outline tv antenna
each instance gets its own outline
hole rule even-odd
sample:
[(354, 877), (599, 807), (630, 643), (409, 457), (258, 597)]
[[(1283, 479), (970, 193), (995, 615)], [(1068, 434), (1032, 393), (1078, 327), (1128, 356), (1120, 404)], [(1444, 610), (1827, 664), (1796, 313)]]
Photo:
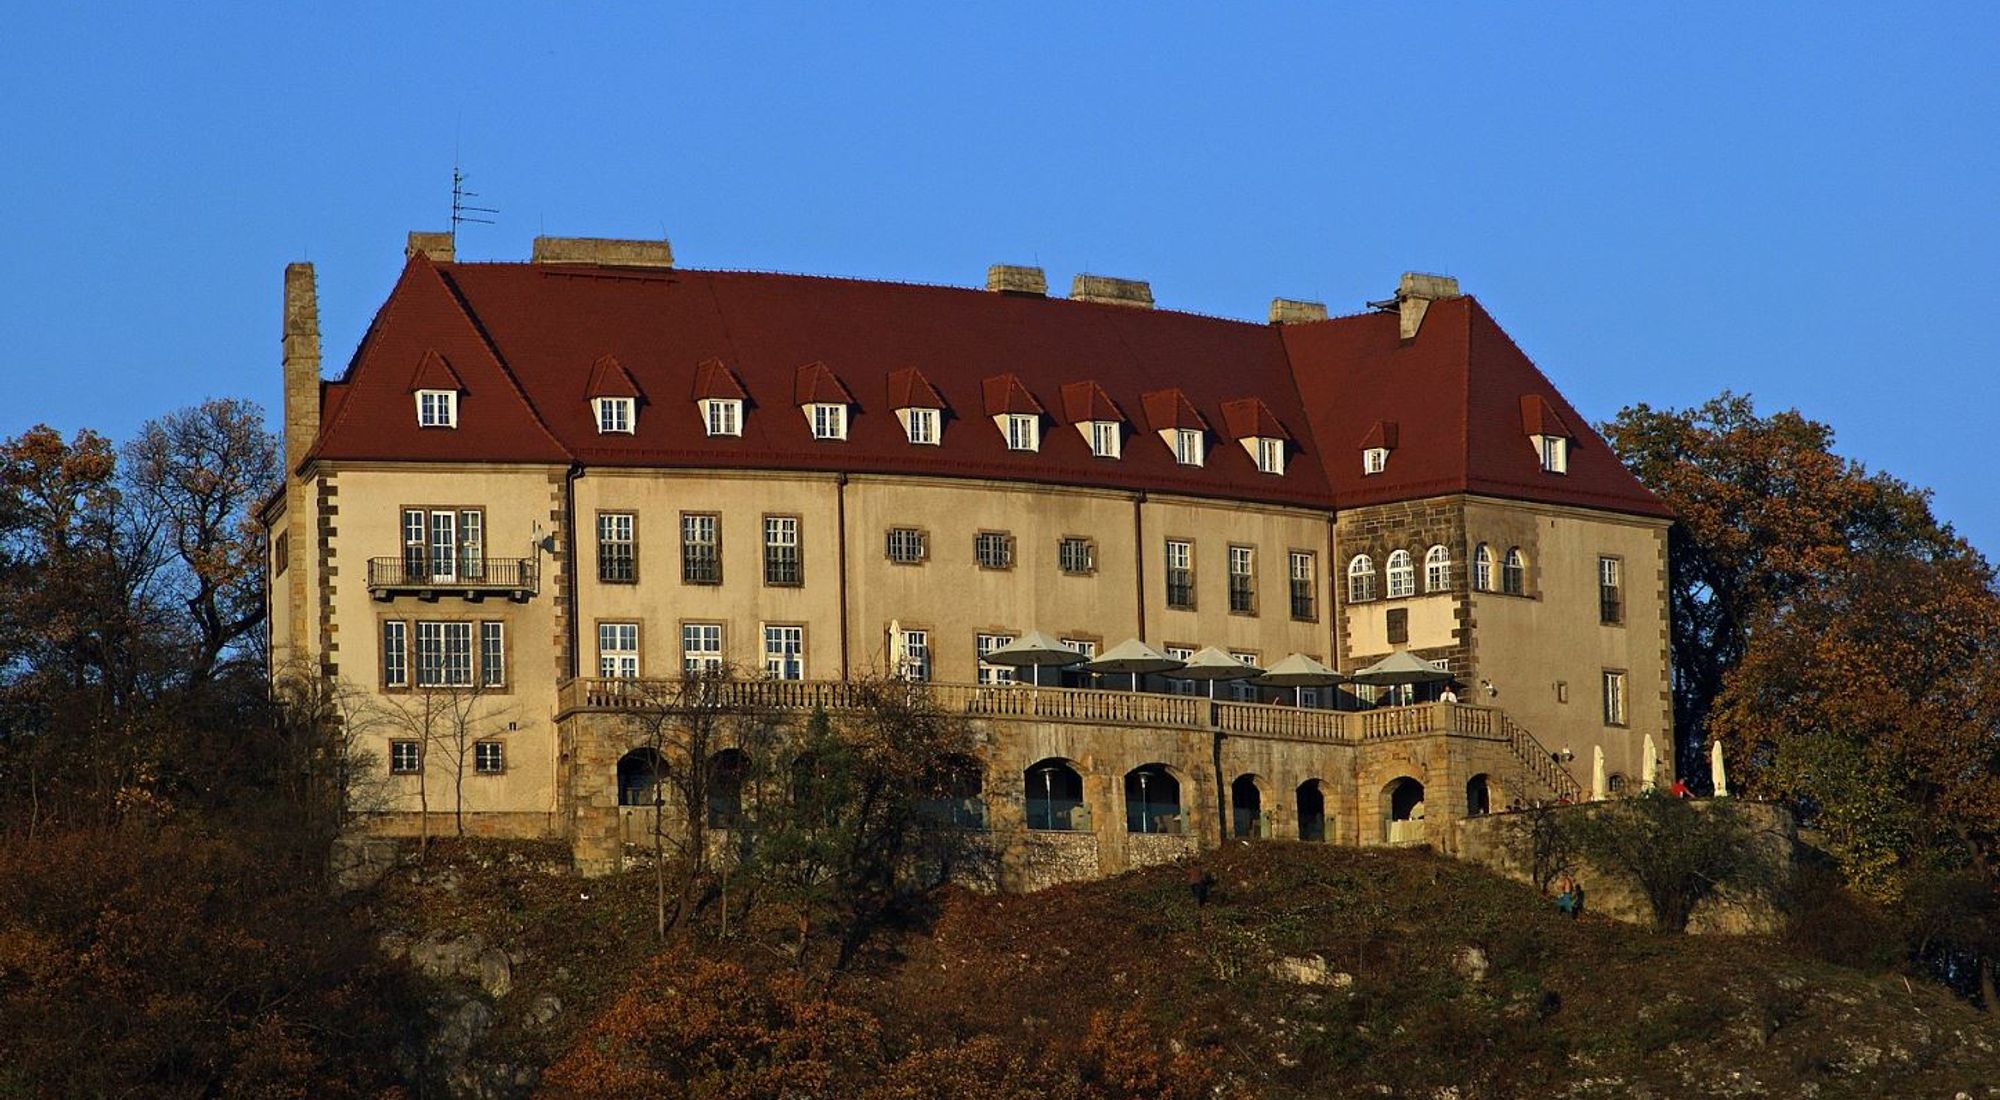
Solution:
[(466, 200), (479, 198), (478, 193), (467, 190), (464, 185), (467, 179), (458, 166), (454, 163), (450, 227), (454, 245), (458, 227), (463, 223), (484, 224), (489, 225), (496, 224), (494, 219), (478, 215), (498, 214), (498, 209), (469, 205)]

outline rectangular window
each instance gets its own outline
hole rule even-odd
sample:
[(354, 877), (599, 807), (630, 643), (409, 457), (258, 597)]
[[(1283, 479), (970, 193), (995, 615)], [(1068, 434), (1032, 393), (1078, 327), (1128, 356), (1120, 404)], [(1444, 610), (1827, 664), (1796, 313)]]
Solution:
[(504, 624), (497, 621), (487, 621), (479, 623), (480, 637), (480, 662), (482, 687), (503, 688), (506, 684), (506, 669), (504, 635)]
[[(1168, 693), (1189, 696), (1198, 694), (1198, 683), (1192, 679), (1168, 677), (1167, 682)], [(1163, 652), (1169, 657), (1184, 663), (1191, 659), (1196, 651), (1194, 647), (1170, 645), (1163, 646)]]
[(733, 399), (708, 399), (703, 402), (707, 432), (708, 436), (740, 436), (742, 401)]
[(272, 572), (274, 576), (283, 574), (288, 569), (288, 533), (280, 532), (273, 541), (273, 563)]
[(1016, 638), (1010, 634), (976, 634), (976, 653), (977, 683), (985, 685), (1015, 682), (1015, 670), (1009, 666), (988, 663), (985, 659), (988, 653), (1014, 642)]
[(686, 513), (681, 516), (683, 583), (698, 584), (720, 584), (722, 577), (721, 560), (719, 550), (719, 517), (713, 514), (700, 514)]
[(1567, 439), (1560, 436), (1541, 436), (1540, 441), (1541, 468), (1546, 472), (1565, 474), (1567, 467)]
[(1254, 614), (1256, 610), (1256, 598), (1254, 568), (1254, 548), (1233, 545), (1228, 548), (1228, 577), (1229, 611), (1238, 614)]
[(920, 529), (899, 527), (888, 529), (886, 537), (886, 555), (890, 561), (905, 564), (921, 563), (926, 559), (925, 534)]
[(599, 581), (609, 583), (635, 583), (636, 576), (635, 515), (628, 513), (602, 513), (597, 520)]
[(1623, 622), (1622, 575), (1622, 564), (1620, 559), (1613, 557), (1600, 557), (1598, 563), (1599, 577), (1600, 623), (1615, 625)]
[(1603, 714), (1604, 724), (1610, 726), (1623, 726), (1627, 725), (1626, 702), (1626, 673), (1622, 671), (1605, 670), (1602, 675), (1603, 697)]
[(598, 626), (599, 676), (606, 678), (637, 678), (640, 670), (639, 627), (637, 623), (603, 623)]
[(770, 678), (785, 680), (805, 680), (803, 654), (803, 627), (795, 625), (778, 625), (766, 624), (763, 629), (765, 674)]
[(1095, 457), (1116, 459), (1120, 457), (1122, 437), (1121, 424), (1115, 421), (1089, 421), (1091, 450)]
[(905, 630), (901, 632), (897, 665), (898, 675), (907, 680), (917, 682), (928, 682), (931, 677), (930, 649), (927, 630)]
[(1259, 437), (1256, 441), (1256, 460), (1259, 471), (1267, 474), (1282, 475), (1285, 469), (1285, 449), (1284, 440), (1270, 437)]
[(1177, 463), (1185, 465), (1202, 466), (1204, 458), (1203, 433), (1196, 429), (1179, 428), (1175, 430), (1174, 441), (1174, 450)]
[(764, 578), (767, 586), (796, 586), (802, 584), (802, 562), (800, 548), (800, 519), (794, 516), (765, 516), (764, 521)]
[(908, 439), (911, 444), (934, 445), (940, 442), (939, 423), (939, 410), (927, 408), (911, 408), (906, 410)]
[(389, 745), (390, 751), (390, 774), (416, 774), (421, 768), (421, 747), (419, 742), (414, 740), (392, 740)]
[(475, 508), (406, 508), (401, 511), (403, 551), (403, 584), (419, 584), (456, 581), (460, 579), (479, 580), (485, 575), (483, 510)]
[(683, 651), (683, 675), (697, 675), (715, 672), (721, 669), (723, 664), (722, 625), (718, 623), (685, 623), (682, 627)]
[[(1257, 700), (1257, 688), (1246, 679), (1230, 681), (1230, 690), (1232, 697), (1238, 701), (1253, 702)], [(1240, 663), (1252, 667), (1258, 667), (1258, 653), (1242, 651), (1230, 651), (1229, 655)]]
[(595, 399), (599, 434), (632, 433), (633, 427), (634, 399), (621, 397), (605, 397)]
[(1038, 451), (1038, 417), (1026, 414), (1010, 414), (1005, 417), (1005, 422), (1007, 445), (1010, 450), (1031, 451)]
[(459, 513), (459, 530), (460, 574), (464, 578), (476, 580), (483, 578), (486, 573), (483, 552), (483, 512), (467, 509)]
[(1386, 632), (1388, 642), (1393, 645), (1409, 643), (1408, 608), (1391, 608), (1386, 613)]
[(385, 620), (382, 625), (382, 682), (385, 687), (409, 687), (408, 660), (408, 638), (407, 623), (396, 620)]
[[(1075, 688), (1090, 688), (1095, 686), (1095, 674), (1086, 669), (1081, 664), (1062, 669), (1060, 675), (1061, 686)], [(1098, 642), (1094, 640), (1069, 637), (1059, 639), (1062, 645), (1082, 655), (1086, 662), (1095, 659), (1098, 653)]]
[(474, 747), (475, 773), (483, 775), (496, 775), (505, 772), (505, 760), (503, 742), (488, 740), (475, 742)]
[(847, 436), (847, 405), (835, 403), (819, 403), (811, 406), (811, 421), (813, 438), (823, 440), (845, 440)]
[(419, 687), (470, 687), (473, 682), (473, 624), (468, 622), (421, 622), (417, 623), (416, 649), (417, 683)]
[(1192, 542), (1170, 539), (1165, 542), (1165, 578), (1167, 607), (1177, 609), (1194, 609), (1194, 576), (1192, 560)]
[(979, 567), (985, 569), (1007, 569), (1012, 567), (1013, 538), (1004, 532), (978, 532), (975, 537), (975, 560)]
[(1364, 475), (1372, 475), (1384, 472), (1389, 452), (1387, 448), (1369, 448), (1364, 451)]
[(1094, 572), (1094, 548), (1090, 540), (1078, 537), (1066, 537), (1059, 540), (1058, 561), (1060, 571), (1067, 574), (1089, 574)]
[(1289, 570), (1291, 617), (1296, 620), (1311, 621), (1316, 620), (1316, 556), (1310, 552), (1292, 551), (1289, 555)]
[(426, 512), (416, 509), (404, 509), (403, 514), (403, 583), (416, 583), (427, 578), (428, 542), (427, 527), (428, 521)]
[(420, 427), (456, 428), (456, 398), (458, 394), (454, 391), (423, 390), (416, 392)]

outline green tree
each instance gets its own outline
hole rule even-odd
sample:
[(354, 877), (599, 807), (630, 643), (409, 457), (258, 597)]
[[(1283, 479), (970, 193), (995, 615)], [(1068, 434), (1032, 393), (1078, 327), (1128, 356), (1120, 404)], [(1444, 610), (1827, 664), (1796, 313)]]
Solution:
[(1656, 932), (1683, 932), (1695, 907), (1721, 890), (1753, 890), (1776, 885), (1753, 831), (1732, 802), (1721, 800), (1699, 804), (1647, 791), (1636, 798), (1620, 799), (1574, 811), (1563, 825), (1573, 850), (1587, 863), (1628, 877), (1640, 887), (1652, 912)]

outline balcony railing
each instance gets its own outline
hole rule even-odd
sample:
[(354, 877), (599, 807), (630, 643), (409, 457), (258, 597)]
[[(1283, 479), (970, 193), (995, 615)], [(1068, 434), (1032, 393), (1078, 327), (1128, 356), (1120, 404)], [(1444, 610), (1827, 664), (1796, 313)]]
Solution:
[(397, 594), (411, 593), (433, 598), (440, 595), (460, 594), (474, 598), (497, 594), (523, 600), (537, 593), (537, 562), (531, 558), (498, 558), (460, 559), (441, 567), (438, 563), (402, 557), (371, 558), (368, 564), (368, 588), (379, 599), (388, 599)]

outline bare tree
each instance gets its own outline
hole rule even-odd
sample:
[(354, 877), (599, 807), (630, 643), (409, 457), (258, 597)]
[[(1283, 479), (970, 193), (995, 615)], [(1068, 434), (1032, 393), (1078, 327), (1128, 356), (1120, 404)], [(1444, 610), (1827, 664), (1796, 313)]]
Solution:
[(496, 703), (496, 692), (480, 683), (476, 676), (466, 683), (425, 682), (451, 679), (435, 671), (419, 674), (420, 685), (405, 693), (381, 696), (370, 722), (418, 744), (417, 782), (420, 848), (427, 853), (430, 837), (431, 773), (434, 760), (443, 764), (449, 783), (455, 836), (465, 836), (464, 786), (469, 767), (474, 764), (477, 744), (505, 727), (512, 708)]

